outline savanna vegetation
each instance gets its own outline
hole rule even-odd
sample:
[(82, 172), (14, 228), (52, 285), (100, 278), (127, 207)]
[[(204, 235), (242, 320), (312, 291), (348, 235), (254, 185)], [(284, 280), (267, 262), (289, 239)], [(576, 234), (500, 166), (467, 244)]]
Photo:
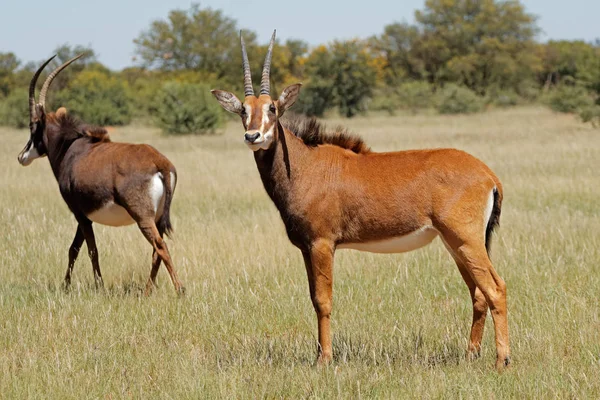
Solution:
[[(349, 118), (370, 111), (385, 111), (391, 114), (407, 111), (432, 110), (441, 114), (472, 113), (488, 109), (534, 103), (545, 104), (557, 112), (577, 113), (583, 121), (600, 122), (600, 42), (554, 40), (539, 43), (536, 19), (519, 0), (499, 1), (426, 0), (422, 9), (415, 11), (415, 23), (394, 23), (382, 28), (382, 32), (372, 37), (351, 39), (311, 46), (300, 39), (278, 42), (274, 52), (272, 76), (274, 92), (292, 83), (304, 82), (303, 93), (295, 112), (318, 116), (336, 114)], [(125, 125), (136, 119), (157, 125), (167, 133), (212, 133), (222, 126), (226, 118), (221, 111), (208, 104), (202, 90), (218, 87), (237, 88), (241, 95), (239, 35), (239, 24), (221, 11), (194, 4), (187, 10), (172, 10), (166, 18), (156, 20), (134, 40), (136, 53), (132, 66), (120, 71), (110, 71), (96, 60), (93, 49), (65, 45), (58, 48), (55, 65), (82, 51), (88, 56), (63, 73), (53, 90), (52, 104), (66, 106), (92, 124)], [(19, 127), (26, 123), (22, 116), (26, 109), (26, 88), (32, 73), (41, 62), (23, 63), (11, 53), (0, 53), (0, 125)], [(252, 29), (243, 29), (255, 82), (259, 79), (267, 43), (259, 44)], [(200, 116), (192, 116), (183, 107), (198, 106)], [(172, 116), (173, 105), (180, 105), (181, 115)]]
[(316, 323), (301, 254), (288, 240), (278, 212), (264, 192), (251, 152), (242, 142), (243, 132), (239, 121), (226, 123), (225, 135), (164, 137), (159, 130), (129, 125), (111, 131), (112, 140), (151, 143), (175, 162), (180, 176), (171, 211), (176, 234), (168, 242), (179, 276), (187, 289), (186, 297), (177, 298), (164, 267), (159, 273), (159, 287), (150, 298), (141, 295), (150, 271), (151, 251), (135, 226), (120, 228), (95, 226), (106, 290), (95, 290), (91, 264), (84, 251), (77, 261), (70, 293), (61, 288), (76, 222), (62, 200), (46, 158), (23, 169), (14, 158), (27, 139), (29, 131), (0, 128), (0, 182), (0, 226), (4, 239), (0, 261), (0, 393), (2, 398), (456, 398), (600, 398), (600, 216), (598, 212), (600, 153), (598, 132), (572, 115), (554, 113), (542, 107), (517, 107), (464, 116), (398, 115), (354, 118), (342, 122), (363, 137), (377, 151), (433, 147), (455, 147), (467, 150), (490, 165), (504, 183), (505, 195), (500, 226), (493, 238), (492, 260), (508, 286), (508, 304), (513, 363), (511, 370), (499, 375), (494, 369), (495, 353), (492, 320), (488, 317), (481, 358), (470, 363), (465, 358), (472, 313), (469, 293), (452, 259), (438, 239), (424, 249), (401, 255), (381, 255), (344, 250), (337, 252), (334, 274), (334, 308), (332, 316), (334, 363), (324, 369), (312, 366), (316, 356)]

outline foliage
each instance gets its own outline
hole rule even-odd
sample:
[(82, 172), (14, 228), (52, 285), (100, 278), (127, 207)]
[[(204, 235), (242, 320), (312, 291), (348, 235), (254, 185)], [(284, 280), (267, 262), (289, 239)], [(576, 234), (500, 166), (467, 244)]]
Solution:
[(20, 63), (19, 61), (13, 53), (0, 53), (0, 98), (7, 96), (13, 88), (15, 79), (14, 75), (16, 70)]
[[(151, 26), (134, 40), (136, 51), (144, 67), (157, 68), (164, 71), (185, 70), (196, 70), (209, 71), (215, 74), (218, 79), (223, 79), (231, 83), (238, 83), (241, 79), (241, 54), (239, 46), (239, 31), (236, 21), (223, 15), (222, 11), (208, 8), (202, 8), (197, 4), (193, 4), (189, 10), (174, 10), (169, 13), (167, 20), (159, 20), (152, 22)], [(244, 38), (250, 54), (254, 54), (255, 34), (251, 31), (244, 31)]]
[(594, 104), (594, 101), (587, 90), (581, 85), (562, 83), (552, 90), (546, 95), (544, 100), (551, 109), (558, 112), (571, 113), (577, 112)]
[(129, 123), (132, 117), (131, 100), (126, 82), (105, 70), (91, 68), (83, 71), (76, 76), (67, 88), (56, 94), (56, 99), (52, 102), (53, 108), (64, 106), (87, 123), (99, 125), (123, 125)]
[(515, 87), (519, 82), (532, 76), (539, 67), (539, 60), (532, 50), (534, 46), (533, 38), (537, 32), (534, 17), (526, 13), (522, 5), (517, 1), (484, 0), (480, 1), (446, 0), (426, 0), (424, 9), (415, 12), (416, 25), (401, 24), (397, 23), (386, 27), (383, 34), (372, 41), (376, 50), (384, 54), (386, 59), (388, 72), (387, 83), (393, 83), (404, 77), (415, 79), (424, 79), (438, 87), (447, 82), (455, 82), (483, 95), (490, 86)]
[(519, 104), (521, 100), (519, 96), (515, 91), (511, 90), (503, 90), (491, 89), (488, 93), (487, 98), (488, 102), (496, 106), (500, 107), (504, 107), (515, 106)]
[(329, 47), (319, 46), (309, 56), (305, 64), (307, 83), (307, 88), (300, 110), (310, 115), (322, 115), (327, 108), (337, 107), (340, 113), (348, 118), (366, 110), (367, 101), (371, 98), (376, 81), (376, 70), (373, 60), (364, 43), (356, 40), (343, 42), (337, 41), (332, 43)]
[(20, 129), (27, 127), (29, 122), (28, 105), (28, 97), (26, 88), (22, 88), (21, 90), (16, 90), (11, 93), (5, 98), (0, 100), (0, 126), (6, 126)]
[(202, 134), (213, 133), (216, 129), (222, 125), (222, 112), (219, 106), (211, 96), (209, 87), (199, 84), (185, 84), (173, 81), (165, 83), (162, 88), (158, 93), (154, 106), (153, 114), (158, 125), (166, 134)]
[(439, 113), (444, 114), (475, 113), (480, 111), (483, 109), (484, 103), (483, 99), (470, 89), (453, 84), (448, 84), (438, 93), (436, 108)]
[(589, 122), (595, 127), (600, 127), (600, 106), (595, 104), (594, 105), (590, 105), (582, 107), (582, 108), (579, 112), (579, 116), (583, 122)]

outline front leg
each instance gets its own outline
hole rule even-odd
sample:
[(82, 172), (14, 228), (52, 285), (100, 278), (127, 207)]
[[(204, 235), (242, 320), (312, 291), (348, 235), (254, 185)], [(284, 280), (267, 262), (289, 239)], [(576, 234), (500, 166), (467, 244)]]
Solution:
[(330, 326), (330, 317), (332, 309), (333, 262), (334, 258), (334, 244), (328, 240), (320, 239), (313, 242), (307, 254), (305, 253), (305, 261), (311, 295), (311, 299), (317, 315), (318, 325), (318, 336), (319, 348), (317, 364), (326, 364), (332, 360), (332, 348)]
[(100, 270), (97, 247), (96, 246), (95, 237), (94, 232), (92, 226), (92, 222), (88, 220), (80, 221), (80, 227), (83, 233), (88, 249), (88, 253), (92, 263), (93, 270), (96, 287), (103, 287), (103, 281)]
[(71, 282), (71, 276), (74, 265), (81, 247), (83, 243), (84, 239), (83, 233), (81, 227), (78, 225), (75, 237), (74, 238), (69, 250), (69, 259), (68, 268), (65, 277), (64, 281), (65, 285), (65, 289), (69, 289)]

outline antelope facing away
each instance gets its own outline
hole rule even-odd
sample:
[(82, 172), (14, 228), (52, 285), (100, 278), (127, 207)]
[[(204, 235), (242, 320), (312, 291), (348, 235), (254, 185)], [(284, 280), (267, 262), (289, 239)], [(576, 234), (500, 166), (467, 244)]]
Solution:
[(318, 319), (318, 364), (332, 360), (330, 321), (332, 306), (333, 264), (335, 249), (354, 249), (378, 253), (396, 253), (410, 251), (429, 244), (436, 236), (440, 237), (454, 260), (470, 292), (473, 306), (473, 316), (468, 355), (474, 357), (479, 355), (488, 306), (494, 322), (497, 355), (496, 368), (502, 369), (510, 364), (505, 283), (492, 266), (488, 254), (492, 232), (499, 221), (502, 198), (502, 187), (498, 178), (483, 162), (464, 152), (454, 149), (417, 150), (380, 153), (371, 151), (362, 140), (341, 130), (328, 133), (313, 119), (297, 119), (291, 122), (279, 119), (297, 99), (301, 84), (294, 84), (284, 89), (276, 101), (270, 97), (270, 66), (275, 32), (264, 63), (259, 97), (254, 95), (248, 59), (243, 38), (241, 42), (243, 61), (245, 99), (243, 103), (232, 93), (219, 90), (211, 91), (223, 108), (240, 116), (245, 130), (244, 141), (253, 152), (263, 185), (280, 213), (290, 241), (302, 251), (308, 277), (310, 294)]
[(61, 107), (55, 112), (46, 112), (45, 105), (46, 94), (54, 78), (66, 67), (81, 56), (81, 54), (63, 64), (51, 73), (43, 84), (37, 105), (35, 101), (35, 88), (37, 80), (43, 69), (54, 57), (46, 61), (34, 74), (29, 89), (30, 138), (18, 157), (18, 162), (24, 166), (31, 164), (34, 159), (47, 156), (59, 187), (61, 195), (78, 222), (77, 230), (69, 251), (69, 260), (65, 280), (65, 287), (70, 286), (72, 269), (81, 247), (85, 239), (92, 264), (96, 285), (103, 285), (92, 222), (113, 226), (121, 226), (136, 223), (144, 236), (153, 246), (152, 267), (145, 294), (151, 293), (160, 264), (163, 260), (177, 292), (182, 293), (184, 289), (178, 279), (163, 236), (171, 232), (170, 207), (176, 184), (176, 170), (168, 159), (151, 146), (111, 142), (106, 130), (86, 125), (66, 113), (66, 109)]

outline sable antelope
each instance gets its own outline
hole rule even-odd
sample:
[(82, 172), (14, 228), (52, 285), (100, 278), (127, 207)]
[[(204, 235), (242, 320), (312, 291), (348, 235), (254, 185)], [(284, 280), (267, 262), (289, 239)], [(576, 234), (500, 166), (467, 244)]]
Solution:
[(302, 251), (308, 277), (310, 294), (318, 319), (319, 364), (332, 360), (330, 317), (332, 306), (333, 263), (335, 250), (347, 248), (379, 253), (407, 252), (429, 244), (436, 236), (440, 237), (458, 266), (460, 272), (469, 289), (473, 305), (473, 316), (468, 355), (479, 356), (485, 319), (489, 306), (494, 322), (497, 354), (496, 367), (502, 369), (510, 363), (505, 283), (495, 270), (488, 256), (492, 231), (498, 225), (502, 200), (502, 185), (494, 173), (481, 161), (462, 151), (454, 149), (417, 150), (380, 153), (371, 151), (361, 139), (342, 130), (328, 133), (314, 120), (281, 121), (281, 116), (297, 99), (301, 84), (294, 84), (284, 89), (276, 101), (270, 97), (270, 66), (275, 33), (273, 34), (264, 64), (259, 97), (254, 95), (245, 43), (241, 37), (245, 98), (243, 103), (232, 93), (219, 90), (211, 91), (223, 108), (240, 116), (245, 130), (244, 141), (252, 150), (264, 187), (281, 214), (289, 240)]
[(46, 94), (54, 78), (64, 69), (82, 55), (69, 60), (54, 70), (45, 81), (39, 94), (39, 102), (35, 104), (35, 88), (38, 77), (54, 56), (47, 60), (34, 74), (29, 87), (30, 139), (18, 157), (18, 162), (24, 166), (31, 164), (34, 159), (47, 156), (60, 189), (60, 193), (78, 222), (77, 230), (69, 251), (69, 260), (65, 280), (66, 288), (70, 285), (73, 266), (85, 239), (93, 268), (96, 285), (103, 285), (92, 222), (113, 226), (121, 226), (136, 223), (144, 236), (153, 245), (152, 268), (146, 287), (146, 295), (151, 292), (160, 265), (163, 260), (177, 292), (182, 293), (184, 289), (177, 277), (163, 235), (171, 233), (170, 206), (176, 184), (176, 169), (168, 159), (151, 146), (142, 144), (113, 143), (105, 129), (86, 125), (66, 113), (66, 109), (61, 107), (55, 112), (46, 112), (45, 103)]

